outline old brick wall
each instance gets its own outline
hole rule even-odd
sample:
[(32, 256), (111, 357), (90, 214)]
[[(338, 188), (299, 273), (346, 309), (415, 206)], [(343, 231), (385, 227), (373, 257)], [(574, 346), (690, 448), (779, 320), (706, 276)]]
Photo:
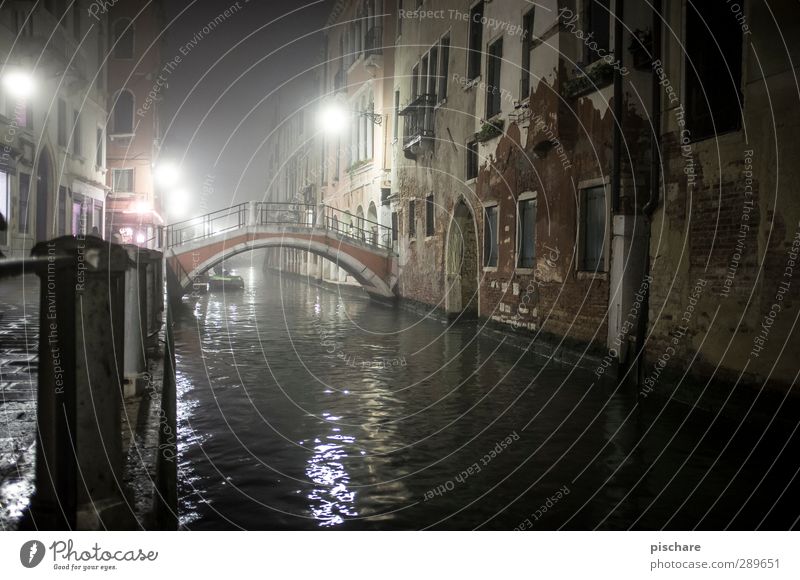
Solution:
[[(747, 16), (752, 35), (745, 35), (746, 64), (742, 78), (744, 111), (742, 129), (700, 141), (682, 140), (677, 104), (665, 110), (664, 154), (666, 162), (662, 199), (654, 216), (650, 249), (653, 281), (649, 315), (650, 327), (646, 376), (655, 377), (654, 388), (665, 392), (679, 384), (684, 371), (691, 377), (703, 376), (728, 384), (728, 393), (736, 381), (752, 389), (766, 383), (766, 389), (785, 388), (795, 379), (797, 350), (800, 345), (794, 327), (798, 313), (800, 282), (796, 277), (793, 243), (800, 244), (800, 207), (796, 193), (800, 177), (796, 161), (800, 156), (796, 136), (800, 127), (800, 116), (794, 103), (797, 97), (788, 55), (775, 36), (774, 22), (763, 6), (753, 5)], [(681, 61), (680, 47), (671, 45), (666, 54), (668, 76), (680, 95)], [(796, 32), (800, 25), (787, 12), (780, 21)], [(751, 44), (764, 53), (760, 63), (755, 59)], [(674, 9), (668, 16), (676, 21), (681, 17)], [(777, 10), (791, 11), (787, 3)]]

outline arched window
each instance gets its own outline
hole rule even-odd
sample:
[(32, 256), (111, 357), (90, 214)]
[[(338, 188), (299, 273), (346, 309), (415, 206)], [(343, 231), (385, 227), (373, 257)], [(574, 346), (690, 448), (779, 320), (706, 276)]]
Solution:
[(128, 134), (132, 134), (134, 125), (134, 109), (135, 105), (133, 93), (127, 89), (119, 92), (115, 100), (114, 104), (112, 124), (112, 133), (117, 135)]
[(130, 19), (125, 18), (115, 21), (113, 28), (113, 40), (114, 44), (113, 55), (114, 59), (130, 59), (134, 58), (134, 25)]

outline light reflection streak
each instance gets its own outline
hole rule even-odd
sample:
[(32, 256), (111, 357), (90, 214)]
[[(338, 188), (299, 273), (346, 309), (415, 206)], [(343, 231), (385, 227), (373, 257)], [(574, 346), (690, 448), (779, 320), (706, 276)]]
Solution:
[(353, 444), (356, 440), (352, 436), (336, 433), (325, 438), (330, 442), (322, 442), (318, 439), (315, 440), (314, 455), (307, 461), (306, 474), (316, 486), (312, 490), (307, 497), (311, 501), (310, 508), (313, 517), (319, 521), (320, 528), (341, 525), (347, 517), (357, 517), (358, 513), (354, 506), (356, 493), (348, 489), (350, 482), (350, 476), (340, 460), (347, 457), (345, 445)]

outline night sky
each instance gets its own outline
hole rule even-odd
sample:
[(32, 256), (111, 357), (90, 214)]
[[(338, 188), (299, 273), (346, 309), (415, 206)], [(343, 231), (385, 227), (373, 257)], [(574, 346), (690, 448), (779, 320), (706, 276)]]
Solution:
[[(214, 194), (209, 201), (209, 209), (216, 209), (251, 199), (262, 199), (268, 180), (265, 168), (266, 153), (261, 154), (247, 167), (248, 160), (264, 141), (272, 127), (277, 95), (267, 96), (280, 84), (321, 62), (324, 26), (335, 0), (302, 1), (298, 0), (239, 0), (238, 10), (220, 24), (208, 35), (198, 40), (197, 33), (222, 13), (236, 4), (235, 0), (167, 0), (166, 47), (162, 56), (165, 63), (178, 54), (182, 60), (169, 77), (169, 85), (162, 108), (163, 159), (173, 159), (181, 163), (185, 183), (195, 195), (212, 174)], [(292, 91), (300, 90), (294, 82), (281, 90), (281, 99), (291, 99)]]

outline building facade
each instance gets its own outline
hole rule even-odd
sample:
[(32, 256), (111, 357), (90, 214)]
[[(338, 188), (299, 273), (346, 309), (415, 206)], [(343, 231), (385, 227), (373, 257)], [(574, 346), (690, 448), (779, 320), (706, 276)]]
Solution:
[(800, 49), (788, 41), (800, 32), (796, 3), (784, 1), (769, 4), (753, 1), (730, 6), (726, 3), (705, 3), (692, 11), (681, 3), (664, 3), (664, 17), (670, 28), (681, 31), (682, 38), (664, 32), (660, 67), (655, 71), (661, 84), (661, 147), (665, 159), (662, 188), (653, 215), (650, 254), (652, 283), (647, 343), (648, 362), (641, 385), (645, 392), (668, 390), (674, 383), (687, 400), (704, 402), (699, 396), (706, 381), (689, 384), (681, 376), (688, 366), (734, 399), (743, 391), (738, 385), (764, 385), (764, 395), (777, 391), (781, 398), (796, 380), (796, 363), (789, 354), (798, 350), (797, 320), (800, 303), (800, 284), (796, 279), (800, 234), (800, 207), (796, 193), (798, 185), (796, 136), (800, 123), (797, 107), (797, 61)]
[[(796, 347), (797, 285), (792, 279), (800, 246), (798, 202), (790, 193), (797, 184), (792, 136), (800, 117), (793, 106), (796, 51), (775, 34), (775, 15), (790, 33), (796, 22), (792, 2), (777, 2), (771, 10), (759, 3), (624, 3), (618, 0), (476, 1), (472, 0), (398, 1), (392, 4), (338, 1), (328, 23), (320, 103), (337, 99), (351, 113), (350, 128), (338, 136), (318, 134), (320, 200), (345, 215), (332, 225), (345, 235), (361, 235), (370, 220), (390, 227), (398, 267), (395, 291), (402, 303), (441, 317), (478, 317), (548, 354), (569, 352), (600, 379), (611, 377), (633, 383), (645, 399), (655, 390), (696, 402), (707, 380), (725, 397), (741, 382), (786, 391), (794, 380), (790, 360), (780, 354)], [(351, 281), (331, 263), (316, 274), (337, 284)], [(380, 114), (381, 125), (373, 124), (363, 112)]]
[(106, 14), (89, 12), (89, 3), (82, 0), (71, 3), (51, 1), (44, 2), (4, 4), (0, 11), (0, 55), (2, 83), (0, 98), (0, 133), (2, 137), (2, 154), (0, 158), (0, 213), (5, 216), (6, 231), (0, 232), (0, 251), (8, 257), (25, 258), (35, 243), (62, 235), (103, 234), (106, 192), (105, 133), (107, 111), (105, 59), (108, 27)]
[[(320, 96), (316, 109), (335, 105), (345, 111), (347, 122), (342, 131), (331, 133), (324, 127), (318, 128), (322, 154), (321, 172), (319, 176), (322, 203), (332, 210), (329, 227), (335, 228), (344, 235), (370, 240), (380, 235), (378, 226), (391, 226), (389, 206), (392, 189), (391, 177), (393, 138), (397, 125), (391, 111), (395, 111), (394, 70), (394, 35), (396, 19), (386, 2), (379, 0), (340, 0), (335, 6), (327, 22)], [(328, 261), (324, 261), (319, 276), (326, 281), (337, 283), (354, 283), (345, 271)]]
[(152, 2), (143, 7), (141, 3), (133, 0), (120, 0), (112, 5), (109, 11), (110, 43), (108, 53), (108, 89), (111, 112), (106, 130), (108, 171), (106, 183), (109, 190), (106, 232), (108, 236), (120, 242), (156, 248), (159, 227), (164, 225), (161, 199), (154, 180), (154, 169), (157, 162), (161, 143), (159, 109), (173, 69), (178, 63), (164, 63), (162, 57), (164, 11), (163, 2)]
[[(316, 219), (316, 208), (321, 201), (319, 185), (321, 177), (320, 149), (321, 143), (314, 124), (319, 78), (315, 71), (309, 71), (279, 91), (273, 100), (270, 113), (272, 130), (265, 138), (265, 147), (267, 152), (266, 173), (266, 187), (261, 201), (273, 203), (268, 210), (275, 219), (299, 219), (308, 223)], [(265, 250), (264, 267), (299, 275), (316, 277), (320, 258), (300, 250), (285, 248), (272, 248)]]

